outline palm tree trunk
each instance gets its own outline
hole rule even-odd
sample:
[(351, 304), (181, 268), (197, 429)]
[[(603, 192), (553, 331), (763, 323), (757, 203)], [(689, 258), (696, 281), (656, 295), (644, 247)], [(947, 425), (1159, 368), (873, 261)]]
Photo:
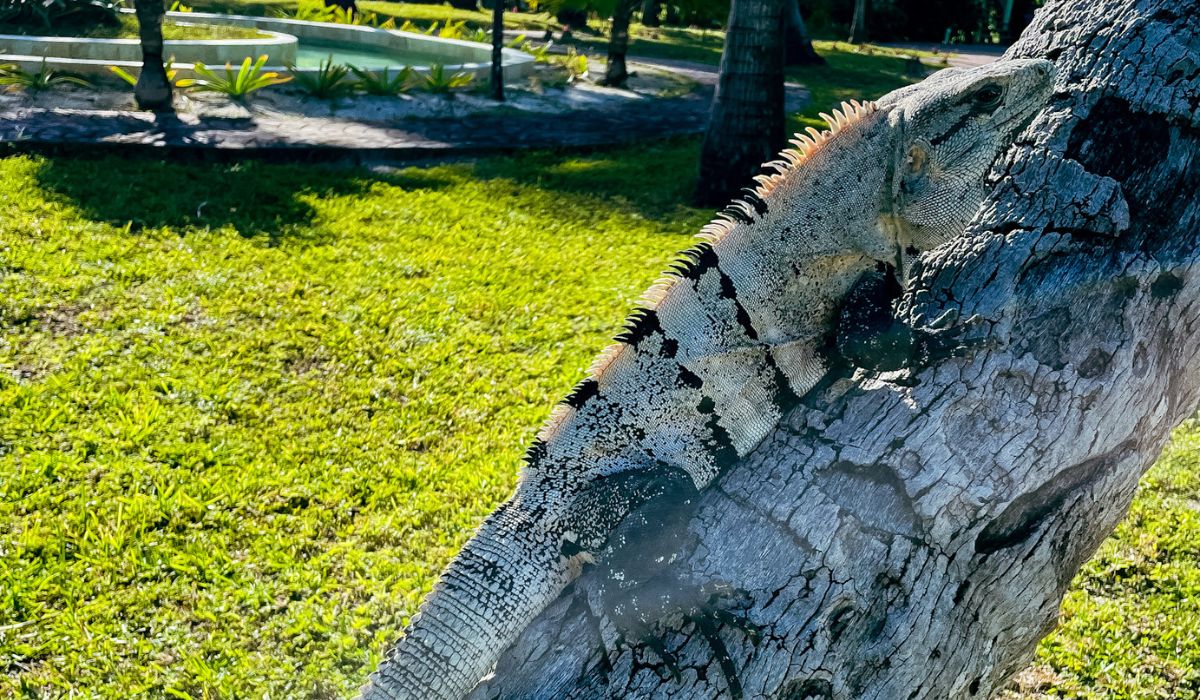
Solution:
[(798, 0), (788, 0), (784, 15), (785, 23), (785, 65), (824, 65), (825, 61), (814, 49), (800, 10)]
[(614, 87), (619, 87), (624, 85), (628, 77), (626, 62), (626, 57), (629, 41), (629, 27), (632, 14), (637, 4), (637, 0), (618, 0), (612, 18), (612, 26), (608, 52), (608, 58), (606, 72), (603, 84)]
[(868, 10), (868, 0), (855, 0), (855, 6), (850, 37), (848, 42), (856, 44), (863, 43), (867, 40), (867, 34), (866, 17)]
[(143, 59), (143, 65), (135, 86), (135, 98), (139, 108), (158, 111), (171, 109), (172, 101), (172, 89), (164, 67), (162, 25), (165, 12), (163, 0), (135, 0), (135, 8), (139, 29), (139, 34)]
[(644, 0), (641, 12), (642, 25), (649, 27), (656, 27), (660, 26), (659, 14), (662, 4), (662, 0)]
[(785, 138), (783, 67), (783, 38), (784, 4), (776, 0), (732, 0), (718, 84), (701, 154), (699, 179), (695, 199), (700, 206), (717, 206), (725, 204), (759, 172), (761, 164), (770, 160), (783, 147)]

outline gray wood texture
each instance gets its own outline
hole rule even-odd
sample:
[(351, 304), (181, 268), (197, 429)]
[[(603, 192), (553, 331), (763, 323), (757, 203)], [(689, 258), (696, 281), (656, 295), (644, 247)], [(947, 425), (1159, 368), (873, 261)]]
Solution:
[[(967, 235), (926, 259), (901, 308), (909, 318), (935, 318), (947, 308), (984, 319), (970, 334), (981, 342), (969, 356), (944, 360), (910, 375), (836, 374), (809, 396), (760, 447), (706, 491), (690, 526), (694, 539), (674, 571), (681, 584), (744, 590), (745, 615), (763, 630), (757, 644), (733, 626), (719, 632), (744, 697), (853, 699), (987, 698), (1028, 662), (1037, 643), (1056, 623), (1060, 602), (1073, 576), (1125, 514), (1141, 474), (1153, 463), (1176, 425), (1200, 406), (1200, 22), (1200, 0), (1051, 0), (1006, 57), (1050, 57), (1058, 66), (1057, 95), (991, 175), (995, 189)], [(472, 697), (730, 697), (730, 677), (695, 624), (681, 622), (663, 635), (666, 648), (679, 658), (679, 678), (670, 677), (654, 650), (617, 646), (588, 603), (598, 569), (588, 572), (529, 627)]]

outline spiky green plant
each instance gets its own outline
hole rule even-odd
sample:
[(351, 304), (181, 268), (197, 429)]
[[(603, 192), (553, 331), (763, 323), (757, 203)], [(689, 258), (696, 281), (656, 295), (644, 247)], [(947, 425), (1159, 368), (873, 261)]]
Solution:
[(433, 22), (427, 29), (422, 29), (410, 20), (406, 20), (400, 28), (400, 31), (404, 32), (420, 34), (432, 36), (437, 32), (439, 26), (439, 22)]
[(223, 94), (242, 102), (252, 93), (264, 88), (289, 82), (292, 78), (288, 76), (282, 76), (277, 72), (264, 70), (268, 57), (264, 54), (252, 63), (250, 58), (246, 57), (239, 68), (235, 71), (230, 63), (226, 64), (223, 76), (208, 68), (205, 64), (197, 62), (192, 70), (197, 78), (186, 78), (178, 81), (178, 86), (186, 89)]
[(333, 5), (326, 5), (323, 0), (299, 0), (296, 7), (293, 11), (276, 8), (270, 13), (276, 16), (318, 22), (367, 26), (385, 29), (395, 29), (395, 19), (391, 18), (381, 21), (375, 12), (357, 12)]
[(412, 88), (413, 68), (405, 65), (394, 77), (387, 68), (380, 73), (350, 65), (350, 69), (358, 78), (355, 87), (370, 95), (385, 96), (393, 96), (407, 92)]
[(588, 76), (588, 59), (586, 55), (578, 53), (574, 47), (569, 47), (567, 54), (557, 58), (555, 62), (566, 70), (568, 75), (568, 83), (574, 83)]
[(73, 85), (81, 87), (92, 87), (91, 83), (80, 76), (48, 67), (43, 58), (40, 69), (36, 71), (28, 71), (12, 64), (0, 65), (0, 87), (8, 91), (21, 91), (31, 94), (35, 94), (54, 87), (68, 85)]
[(423, 86), (426, 91), (433, 94), (447, 95), (452, 94), (453, 90), (471, 85), (474, 75), (466, 72), (456, 72), (452, 74), (447, 74), (443, 65), (438, 62), (429, 66), (429, 70), (423, 77)]
[(351, 69), (345, 65), (333, 63), (332, 54), (318, 65), (316, 72), (298, 72), (294, 66), (288, 66), (297, 85), (310, 95), (322, 99), (336, 99), (351, 93), (356, 84), (347, 78)]
[(520, 44), (518, 48), (534, 57), (536, 63), (551, 63), (551, 57), (550, 51), (555, 42), (550, 41), (540, 46), (536, 46), (530, 41), (526, 40)]

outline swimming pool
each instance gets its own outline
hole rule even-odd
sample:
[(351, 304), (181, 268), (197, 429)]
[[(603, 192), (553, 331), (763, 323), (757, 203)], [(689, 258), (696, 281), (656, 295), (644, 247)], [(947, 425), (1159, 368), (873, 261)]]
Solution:
[(418, 67), (442, 63), (446, 63), (446, 58), (427, 51), (412, 49), (400, 51), (374, 51), (358, 46), (332, 42), (306, 41), (301, 39), (295, 53), (295, 66), (299, 68), (315, 68), (325, 61), (331, 59), (334, 64), (341, 64), (374, 70), (380, 70), (399, 65)]
[[(253, 27), (263, 34), (260, 38), (174, 41), (165, 42), (165, 55), (175, 59), (174, 67), (182, 78), (189, 76), (193, 62), (201, 62), (211, 66), (240, 63), (247, 57), (268, 56), (267, 67), (281, 72), (291, 65), (296, 73), (315, 73), (323, 61), (332, 58), (333, 64), (347, 64), (376, 71), (411, 66), (418, 73), (428, 72), (430, 66), (439, 65), (450, 71), (469, 73), (480, 79), (487, 77), (491, 64), (491, 47), (486, 44), (370, 27), (286, 19), (217, 14), (167, 12), (168, 18), (185, 23)], [(109, 68), (114, 65), (135, 72), (141, 67), (139, 42), (134, 39), (94, 39), (78, 37), (36, 37), (0, 35), (0, 49), (5, 63), (16, 64), (25, 70), (39, 70), (42, 66), (96, 76), (112, 77)], [(505, 48), (501, 55), (507, 79), (524, 77), (534, 70), (534, 57), (518, 50)]]

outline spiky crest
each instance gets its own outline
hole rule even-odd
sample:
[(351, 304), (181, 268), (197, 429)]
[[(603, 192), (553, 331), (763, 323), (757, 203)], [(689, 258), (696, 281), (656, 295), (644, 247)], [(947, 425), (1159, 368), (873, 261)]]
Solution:
[[(755, 220), (765, 200), (788, 173), (799, 167), (829, 140), (848, 126), (861, 120), (877, 110), (876, 103), (852, 100), (844, 103), (830, 114), (819, 114), (829, 126), (824, 132), (808, 126), (805, 134), (797, 133), (790, 140), (791, 148), (784, 149), (776, 159), (763, 165), (773, 171), (754, 177), (756, 184), (745, 197), (736, 199), (696, 234), (703, 242), (682, 253), (680, 258), (640, 298), (637, 309), (627, 321), (625, 331), (619, 335), (617, 341), (604, 349), (587, 370), (587, 376), (597, 381), (620, 355), (632, 346), (624, 340), (648, 312), (656, 309), (666, 298), (685, 270), (695, 263), (700, 246), (716, 246), (737, 223)], [(555, 407), (539, 435), (539, 439), (548, 442), (576, 408), (565, 402)]]

